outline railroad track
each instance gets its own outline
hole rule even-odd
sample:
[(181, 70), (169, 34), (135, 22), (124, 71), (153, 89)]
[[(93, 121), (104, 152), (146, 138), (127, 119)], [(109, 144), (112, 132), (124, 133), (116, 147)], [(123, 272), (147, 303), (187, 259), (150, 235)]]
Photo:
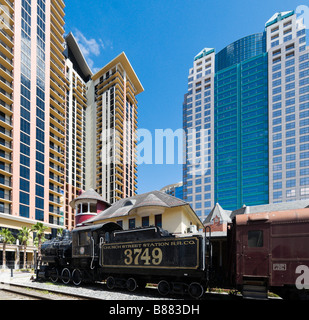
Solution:
[(94, 299), (80, 295), (70, 293), (70, 294), (64, 292), (60, 292), (56, 290), (50, 289), (47, 290), (29, 286), (13, 284), (7, 284), (0, 281), (0, 291), (21, 297), (20, 301), (23, 300), (22, 297), (28, 298), (32, 300), (92, 300)]

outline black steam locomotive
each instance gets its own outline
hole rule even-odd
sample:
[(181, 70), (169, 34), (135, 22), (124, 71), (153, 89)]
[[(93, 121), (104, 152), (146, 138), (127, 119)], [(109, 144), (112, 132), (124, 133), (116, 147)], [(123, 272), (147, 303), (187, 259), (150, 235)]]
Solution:
[(37, 279), (49, 279), (54, 282), (60, 280), (66, 284), (72, 281), (76, 286), (83, 282), (106, 281), (107, 289), (126, 288), (130, 291), (134, 291), (139, 287), (144, 287), (149, 282), (158, 284), (158, 290), (163, 296), (172, 293), (188, 293), (195, 298), (200, 298), (203, 294), (208, 285), (211, 262), (211, 248), (210, 237), (195, 235), (183, 237), (176, 237), (156, 226), (127, 230), (123, 230), (118, 224), (110, 222), (102, 224), (77, 228), (71, 232), (65, 230), (62, 237), (45, 242), (42, 246), (42, 260), (37, 270)]

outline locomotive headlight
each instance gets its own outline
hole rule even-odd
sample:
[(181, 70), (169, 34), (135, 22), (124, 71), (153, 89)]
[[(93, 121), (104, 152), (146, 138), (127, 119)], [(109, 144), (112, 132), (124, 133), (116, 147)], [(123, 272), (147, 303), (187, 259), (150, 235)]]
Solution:
[(80, 254), (84, 254), (85, 252), (85, 248), (84, 247), (80, 247)]

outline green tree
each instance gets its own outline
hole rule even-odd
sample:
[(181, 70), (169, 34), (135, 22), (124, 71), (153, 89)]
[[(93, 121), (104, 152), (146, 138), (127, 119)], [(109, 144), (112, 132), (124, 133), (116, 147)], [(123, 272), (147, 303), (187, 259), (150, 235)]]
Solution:
[(27, 264), (27, 256), (26, 251), (28, 243), (30, 236), (31, 229), (30, 229), (26, 227), (22, 227), (21, 231), (20, 229), (19, 231), (18, 238), (23, 246), (24, 246), (24, 258), (23, 267), (26, 268)]
[(57, 236), (60, 237), (63, 235), (63, 230), (64, 229), (60, 228), (58, 229), (57, 230)]
[(2, 262), (3, 268), (6, 268), (6, 245), (14, 242), (15, 239), (11, 232), (11, 231), (6, 228), (4, 228), (0, 230), (0, 238), (2, 238), (3, 246), (3, 264)]
[(42, 222), (37, 222), (36, 225), (32, 226), (31, 231), (36, 232), (38, 242), (38, 265), (42, 264), (41, 263), (41, 250), (42, 242), (44, 238), (44, 234), (45, 232), (48, 228), (41, 223)]

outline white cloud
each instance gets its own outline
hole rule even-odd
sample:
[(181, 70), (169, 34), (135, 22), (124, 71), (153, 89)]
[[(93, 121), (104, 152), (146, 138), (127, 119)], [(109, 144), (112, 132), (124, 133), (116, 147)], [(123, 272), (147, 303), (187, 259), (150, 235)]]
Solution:
[(85, 56), (89, 56), (91, 54), (95, 54), (93, 55), (98, 56), (100, 53), (100, 45), (97, 41), (96, 39), (89, 39), (89, 40), (85, 37), (81, 31), (77, 30), (76, 29), (75, 36), (75, 37), (82, 51)]
[(79, 30), (75, 29), (74, 35), (75, 35), (76, 40), (78, 43), (81, 50), (91, 69), (97, 69), (99, 68), (94, 68), (94, 62), (91, 56), (99, 56), (101, 52), (101, 50), (113, 49), (113, 45), (111, 41), (108, 40), (104, 42), (100, 37), (98, 40), (94, 39), (95, 38), (87, 39), (85, 35)]

